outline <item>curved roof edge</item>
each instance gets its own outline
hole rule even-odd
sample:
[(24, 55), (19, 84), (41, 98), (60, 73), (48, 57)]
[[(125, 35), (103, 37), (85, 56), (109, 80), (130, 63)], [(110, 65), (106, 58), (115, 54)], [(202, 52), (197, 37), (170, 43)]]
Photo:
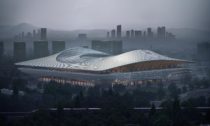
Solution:
[(101, 71), (110, 69), (136, 63), (151, 62), (160, 60), (171, 61), (178, 61), (184, 63), (193, 63), (193, 61), (184, 60), (172, 58), (158, 54), (158, 53), (148, 50), (144, 50), (138, 49), (140, 50), (135, 50), (116, 55), (111, 56), (103, 52), (98, 51), (91, 49), (79, 47), (74, 47), (76, 48), (70, 48), (53, 55), (41, 58), (26, 61), (17, 63), (14, 64), (18, 66), (43, 67), (52, 68), (73, 69), (89, 70), (94, 71)]

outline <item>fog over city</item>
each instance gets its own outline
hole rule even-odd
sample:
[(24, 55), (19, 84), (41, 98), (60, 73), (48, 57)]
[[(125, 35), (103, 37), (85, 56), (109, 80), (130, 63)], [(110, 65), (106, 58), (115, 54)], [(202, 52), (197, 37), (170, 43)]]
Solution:
[(22, 23), (27, 23), (35, 25), (41, 27), (46, 27), (56, 29), (66, 30), (85, 29), (108, 29), (112, 27), (117, 24), (121, 23), (125, 28), (137, 27), (142, 28), (150, 26), (151, 27), (156, 27), (160, 25), (163, 25), (170, 28), (188, 28), (208, 30), (210, 26), (210, 19), (209, 10), (210, 0), (0, 0), (0, 25), (16, 25)]
[(121, 126), (210, 126), (210, 13), (210, 0), (0, 0), (0, 126)]

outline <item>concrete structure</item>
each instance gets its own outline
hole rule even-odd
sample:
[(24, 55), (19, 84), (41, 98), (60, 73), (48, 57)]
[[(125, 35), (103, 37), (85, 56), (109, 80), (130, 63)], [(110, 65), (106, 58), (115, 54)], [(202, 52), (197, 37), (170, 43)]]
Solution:
[(153, 38), (153, 33), (151, 28), (147, 28), (147, 36), (149, 39)]
[(135, 36), (134, 30), (132, 28), (131, 33), (131, 38), (134, 38)]
[(142, 32), (138, 30), (136, 30), (135, 33), (135, 38), (141, 38), (142, 36)]
[(110, 32), (107, 32), (107, 36), (105, 37), (109, 38), (110, 36)]
[(49, 55), (48, 42), (49, 41), (34, 41), (33, 45), (34, 49), (34, 57), (37, 58), (44, 57)]
[(81, 33), (79, 35), (78, 33), (78, 38), (81, 39), (86, 39), (87, 38), (87, 34)]
[(177, 79), (178, 77), (177, 73), (180, 73), (186, 70), (181, 65), (189, 62), (185, 60), (176, 59), (164, 56), (148, 50), (135, 50), (117, 55), (112, 56), (106, 53), (86, 48), (78, 47), (74, 47), (76, 48), (71, 48), (56, 54), (46, 57), (27, 61), (16, 63), (19, 69), (23, 72), (31, 75), (34, 77), (38, 78), (38, 80), (46, 82), (55, 81), (59, 83), (65, 83), (90, 86), (94, 86), (96, 84), (102, 84), (109, 85), (107, 84), (140, 85), (149, 82), (149, 83)]
[(13, 56), (16, 61), (21, 61), (26, 60), (26, 43), (24, 42), (14, 42), (14, 52)]
[(103, 41), (99, 40), (93, 40), (91, 44), (92, 49), (104, 52), (110, 54), (118, 54), (122, 52), (122, 41), (114, 40)]
[(126, 31), (126, 38), (130, 38), (130, 31)]
[(41, 40), (47, 40), (47, 28), (41, 28), (41, 33), (40, 34)]
[(66, 45), (65, 47), (65, 41), (52, 41), (52, 53), (54, 54), (59, 52), (65, 50)]
[(115, 38), (115, 34), (116, 34), (114, 29), (112, 30), (111, 31), (111, 37), (114, 38)]
[(166, 30), (165, 26), (161, 26), (163, 27), (158, 27), (157, 30), (157, 38), (159, 39), (163, 39), (163, 41), (166, 37)]
[(122, 36), (122, 26), (121, 25), (117, 25), (117, 38), (121, 38)]

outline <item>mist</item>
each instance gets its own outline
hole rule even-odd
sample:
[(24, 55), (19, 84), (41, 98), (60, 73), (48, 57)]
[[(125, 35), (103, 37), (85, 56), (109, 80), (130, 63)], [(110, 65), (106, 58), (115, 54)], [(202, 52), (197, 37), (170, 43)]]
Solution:
[(113, 27), (113, 25), (120, 24), (124, 25), (126, 30), (132, 27), (156, 27), (162, 25), (172, 28), (190, 28), (208, 30), (210, 26), (210, 17), (208, 13), (209, 9), (210, 1), (206, 0), (175, 0), (177, 1), (171, 0), (84, 0), (34, 0), (9, 0), (5, 1), (1, 0), (0, 4), (1, 8), (0, 15), (0, 25), (14, 25), (25, 22), (38, 26), (43, 27), (66, 30), (85, 29), (109, 29)]

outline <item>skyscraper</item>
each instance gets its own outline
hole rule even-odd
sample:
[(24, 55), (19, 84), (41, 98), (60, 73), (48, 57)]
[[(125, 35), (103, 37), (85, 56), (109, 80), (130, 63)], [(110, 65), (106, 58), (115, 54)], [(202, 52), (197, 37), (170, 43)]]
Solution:
[(135, 33), (135, 38), (140, 38), (142, 35), (142, 31), (138, 30), (136, 30)]
[(161, 36), (161, 27), (158, 27), (157, 30), (157, 37), (160, 38)]
[(21, 39), (23, 40), (25, 36), (24, 32), (22, 32), (21, 35)]
[(110, 34), (110, 32), (107, 32), (107, 38), (109, 38)]
[(166, 35), (166, 30), (165, 26), (163, 26), (161, 27), (162, 35), (163, 39), (165, 39)]
[(134, 30), (132, 28), (131, 33), (131, 38), (134, 38), (135, 34), (134, 36)]
[(32, 37), (32, 36), (31, 32), (27, 32), (26, 37), (27, 39), (31, 39)]
[(41, 39), (41, 29), (38, 29), (37, 32), (36, 37), (37, 35), (37, 39)]
[(107, 41), (97, 40), (93, 40), (91, 44), (92, 48), (92, 49), (108, 53), (109, 54), (118, 54), (122, 52), (122, 41), (120, 40), (111, 40)]
[(165, 39), (166, 35), (166, 30), (165, 26), (161, 26), (163, 27), (158, 27), (157, 30), (157, 38), (160, 39)]
[(147, 28), (147, 36), (148, 38), (152, 38), (153, 37), (153, 33), (151, 28)]
[(17, 61), (21, 61), (26, 59), (26, 46), (25, 42), (21, 42), (23, 41), (19, 42), (14, 42), (14, 55), (13, 55), (15, 60)]
[(47, 40), (47, 28), (41, 28), (41, 40)]
[(143, 34), (143, 38), (146, 38), (146, 31), (144, 31)]
[(122, 30), (122, 29), (121, 25), (117, 25), (117, 38), (121, 38)]
[(52, 44), (52, 53), (54, 54), (59, 52), (63, 50), (65, 50), (65, 41), (53, 41)]
[(33, 30), (33, 38), (35, 39), (37, 35), (36, 34), (36, 30)]
[(111, 37), (114, 38), (115, 38), (115, 32), (114, 28), (111, 32)]
[(126, 38), (130, 38), (130, 31), (126, 31)]
[(79, 33), (78, 36), (79, 39), (86, 39), (87, 38), (87, 34), (83, 33)]
[(48, 56), (49, 54), (48, 45), (48, 41), (34, 41), (33, 45), (34, 47), (34, 57), (36, 58), (45, 57), (43, 56)]

